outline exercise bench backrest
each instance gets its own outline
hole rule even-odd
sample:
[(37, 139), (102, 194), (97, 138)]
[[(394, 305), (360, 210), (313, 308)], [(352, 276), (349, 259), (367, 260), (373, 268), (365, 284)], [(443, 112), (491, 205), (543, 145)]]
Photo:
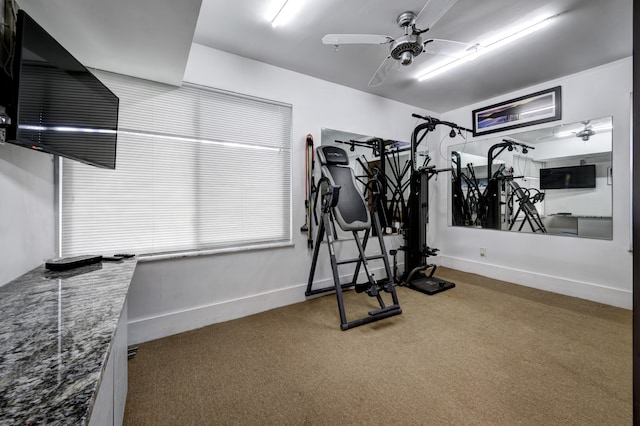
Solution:
[(334, 216), (340, 228), (346, 231), (357, 231), (370, 228), (371, 224), (371, 217), (365, 200), (363, 195), (357, 186), (357, 182), (354, 171), (349, 166), (349, 161), (346, 151), (338, 147), (330, 146), (319, 146), (316, 151), (320, 162), (322, 175), (328, 180), (330, 185), (336, 186), (340, 186), (338, 201), (337, 205), (333, 209)]
[(508, 181), (522, 209), (531, 214), (538, 213), (533, 203), (530, 198), (530, 194), (528, 190), (526, 190), (521, 187), (517, 183), (513, 181)]

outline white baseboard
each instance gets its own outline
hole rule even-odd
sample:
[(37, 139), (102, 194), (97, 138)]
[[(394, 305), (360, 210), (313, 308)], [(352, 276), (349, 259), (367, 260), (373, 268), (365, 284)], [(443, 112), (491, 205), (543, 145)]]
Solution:
[(440, 255), (436, 258), (438, 265), (465, 272), (473, 273), (529, 287), (579, 298), (627, 309), (632, 309), (632, 292), (625, 290), (609, 287), (597, 284), (562, 278), (533, 272), (510, 268), (498, 265), (493, 265), (444, 255)]
[(298, 285), (241, 298), (229, 300), (179, 311), (165, 313), (161, 313), (155, 316), (137, 319), (130, 319), (128, 323), (128, 345), (141, 343), (196, 329), (217, 323), (235, 319), (291, 304), (301, 302), (305, 300), (304, 294), (306, 285)]
[[(304, 301), (305, 297), (306, 283), (262, 293), (174, 312), (168, 312), (144, 318), (130, 318), (128, 325), (128, 345), (137, 344), (218, 323), (231, 320)], [(538, 289), (580, 298), (626, 309), (632, 309), (632, 292), (585, 282), (560, 278), (548, 275), (494, 265), (443, 255), (431, 259), (441, 266), (505, 281)], [(332, 286), (334, 281), (330, 278), (314, 281), (314, 289)], [(384, 276), (384, 268), (377, 268), (373, 271), (376, 276)], [(349, 280), (351, 275), (342, 276), (342, 282)], [(364, 279), (362, 272), (360, 280)]]
[[(306, 300), (305, 294), (306, 284), (300, 284), (284, 288), (244, 297), (201, 306), (194, 306), (193, 308), (177, 311), (160, 313), (156, 315), (143, 318), (129, 318), (128, 327), (128, 345), (137, 344), (200, 328), (213, 324), (231, 320), (300, 302)], [(313, 290), (333, 286), (333, 280), (330, 278), (314, 281)], [(385, 276), (383, 267), (371, 270), (377, 277)], [(342, 282), (350, 281), (352, 274), (341, 277)], [(360, 280), (364, 280), (364, 273), (360, 272)]]

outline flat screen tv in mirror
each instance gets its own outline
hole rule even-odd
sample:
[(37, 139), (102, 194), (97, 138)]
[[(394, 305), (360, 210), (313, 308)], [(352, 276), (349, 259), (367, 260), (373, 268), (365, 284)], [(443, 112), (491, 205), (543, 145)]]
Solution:
[(540, 189), (544, 190), (551, 189), (587, 188), (596, 188), (596, 168), (595, 164), (565, 167), (544, 168), (540, 169)]
[(8, 102), (8, 113), (12, 120), (12, 125), (7, 132), (7, 141), (14, 144), (80, 161), (95, 166), (111, 169), (115, 169), (116, 159), (117, 125), (119, 100), (116, 96), (24, 11), (20, 10), (17, 17), (11, 98)]

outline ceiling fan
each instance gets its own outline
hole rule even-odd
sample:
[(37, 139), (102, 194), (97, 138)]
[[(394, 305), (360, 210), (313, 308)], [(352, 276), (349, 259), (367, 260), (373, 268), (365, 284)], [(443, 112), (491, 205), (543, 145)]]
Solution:
[(406, 66), (410, 65), (418, 55), (424, 52), (434, 54), (458, 57), (462, 56), (475, 45), (447, 40), (435, 39), (429, 39), (423, 40), (422, 34), (430, 30), (451, 7), (455, 4), (458, 0), (427, 0), (426, 4), (419, 13), (408, 11), (401, 13), (397, 18), (397, 23), (404, 32), (402, 36), (395, 38), (385, 35), (359, 34), (327, 34), (322, 39), (322, 43), (337, 46), (347, 44), (388, 44), (390, 51), (388, 55), (382, 62), (369, 82), (370, 87), (377, 86), (383, 83), (388, 74), (396, 63)]
[(589, 124), (590, 120), (586, 121), (581, 122), (583, 123), (585, 127), (580, 131), (575, 133), (575, 136), (580, 138), (584, 141), (588, 141), (590, 137), (596, 134), (596, 133), (593, 129)]

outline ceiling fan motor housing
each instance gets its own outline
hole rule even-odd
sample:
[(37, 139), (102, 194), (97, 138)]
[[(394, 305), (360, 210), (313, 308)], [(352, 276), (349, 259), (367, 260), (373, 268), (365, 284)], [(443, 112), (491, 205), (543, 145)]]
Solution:
[(412, 11), (408, 11), (401, 14), (397, 17), (397, 24), (401, 27), (408, 27), (414, 24), (416, 18), (416, 14)]
[(576, 136), (580, 138), (584, 141), (588, 141), (589, 140), (591, 136), (595, 135), (596, 132), (589, 128), (588, 128), (576, 133)]
[(422, 40), (419, 32), (415, 33), (415, 28), (411, 35), (408, 30), (415, 24), (416, 14), (410, 10), (399, 15), (397, 19), (397, 24), (405, 30), (405, 35), (392, 42), (390, 56), (399, 61), (403, 65), (409, 65), (413, 62), (413, 58), (419, 55), (423, 50)]
[(420, 35), (408, 35), (401, 37), (392, 44), (390, 54), (394, 59), (399, 60), (402, 65), (408, 65), (412, 63), (414, 57), (419, 55), (423, 50), (423, 44)]

